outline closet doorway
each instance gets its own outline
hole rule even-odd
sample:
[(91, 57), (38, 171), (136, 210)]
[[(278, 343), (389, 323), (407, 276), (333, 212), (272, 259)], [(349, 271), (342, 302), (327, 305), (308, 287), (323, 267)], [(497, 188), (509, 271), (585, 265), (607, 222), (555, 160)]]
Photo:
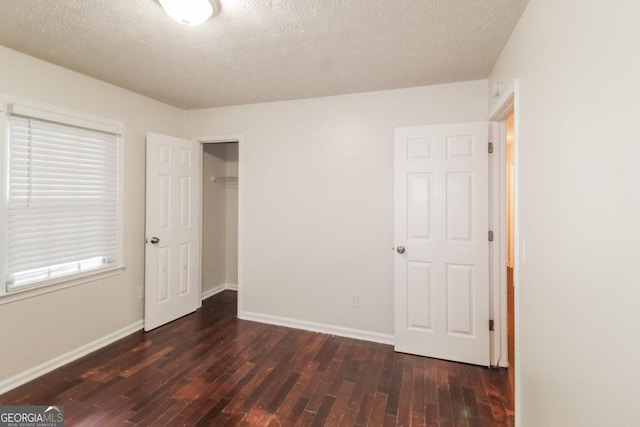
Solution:
[(238, 290), (238, 262), (239, 172), (239, 141), (219, 142), (201, 141), (203, 149), (202, 162), (202, 294), (202, 300), (225, 290)]
[(515, 287), (514, 283), (515, 245), (514, 229), (515, 219), (515, 143), (514, 113), (512, 110), (505, 121), (506, 133), (506, 149), (505, 153), (506, 163), (505, 167), (506, 177), (506, 240), (505, 244), (507, 249), (506, 254), (506, 262), (507, 276), (507, 332), (509, 375), (511, 385), (511, 389), (515, 392), (515, 299), (514, 295)]

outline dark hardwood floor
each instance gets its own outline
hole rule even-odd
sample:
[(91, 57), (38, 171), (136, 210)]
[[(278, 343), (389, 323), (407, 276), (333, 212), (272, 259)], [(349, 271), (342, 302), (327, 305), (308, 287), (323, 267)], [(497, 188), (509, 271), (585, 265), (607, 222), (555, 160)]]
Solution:
[(236, 296), (234, 292), (226, 291), (205, 301), (201, 310), (149, 333), (136, 333), (20, 387), (0, 396), (0, 405), (64, 405), (66, 426), (165, 426), (198, 426), (203, 425), (228, 426), (513, 426), (513, 407), (507, 370), (491, 369), (395, 353), (391, 346), (239, 320), (235, 317)]

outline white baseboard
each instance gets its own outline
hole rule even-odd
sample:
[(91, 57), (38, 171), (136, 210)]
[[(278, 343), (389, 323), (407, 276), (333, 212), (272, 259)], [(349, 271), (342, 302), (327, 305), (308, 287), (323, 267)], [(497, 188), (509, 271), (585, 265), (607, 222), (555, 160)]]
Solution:
[(394, 336), (390, 335), (348, 328), (332, 325), (275, 316), (243, 311), (238, 316), (240, 319), (281, 326), (338, 336), (379, 343), (383, 344), (394, 345)]
[(221, 292), (225, 290), (229, 290), (236, 291), (238, 290), (237, 284), (223, 284), (203, 292), (202, 295), (202, 300), (204, 300)]
[(233, 284), (225, 283), (224, 285), (226, 290), (238, 291), (238, 286), (237, 284)]
[(202, 291), (202, 300), (204, 300), (221, 292), (225, 290), (225, 286), (224, 284), (215, 287), (206, 291)]
[(143, 320), (141, 320), (71, 351), (61, 355), (32, 368), (4, 380), (0, 381), (0, 395), (30, 381), (51, 371), (65, 365), (86, 355), (116, 341), (142, 329), (143, 329)]

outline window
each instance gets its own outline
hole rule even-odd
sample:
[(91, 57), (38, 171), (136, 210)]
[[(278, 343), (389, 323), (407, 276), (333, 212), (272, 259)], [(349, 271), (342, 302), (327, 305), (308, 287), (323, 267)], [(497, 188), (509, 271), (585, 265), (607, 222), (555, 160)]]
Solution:
[(6, 172), (4, 222), (5, 257), (4, 276), (6, 293), (72, 279), (120, 266), (121, 262), (120, 178), (119, 165), (121, 130), (113, 125), (17, 105), (7, 107), (8, 141), (5, 157)]

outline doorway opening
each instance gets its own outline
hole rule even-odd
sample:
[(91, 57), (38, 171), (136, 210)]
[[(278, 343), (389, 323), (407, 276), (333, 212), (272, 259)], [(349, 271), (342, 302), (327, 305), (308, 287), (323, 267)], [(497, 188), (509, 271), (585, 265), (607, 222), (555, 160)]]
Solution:
[(515, 80), (512, 89), (501, 96), (494, 113), (489, 117), (496, 123), (494, 137), (497, 142), (497, 155), (494, 159), (497, 173), (493, 181), (495, 193), (498, 197), (494, 199), (494, 221), (498, 225), (499, 235), (495, 246), (494, 281), (497, 290), (495, 303), (501, 320), (499, 328), (496, 332), (496, 350), (499, 355), (499, 366), (507, 367), (515, 405), (516, 419), (519, 412), (519, 353), (518, 342), (519, 320), (518, 312), (519, 302), (518, 281), (519, 263), (518, 198), (518, 154), (519, 150), (518, 127), (518, 119), (519, 83)]
[(202, 171), (202, 300), (226, 290), (238, 291), (238, 234), (239, 144), (238, 140), (227, 142), (203, 142)]
[(506, 268), (507, 284), (507, 349), (511, 389), (515, 391), (515, 314), (514, 281), (514, 268), (515, 262), (514, 255), (515, 239), (514, 235), (515, 213), (515, 140), (514, 113), (512, 109), (505, 121), (506, 151), (505, 149), (506, 195), (506, 238), (505, 245), (507, 249), (506, 254), (506, 265), (500, 268)]

